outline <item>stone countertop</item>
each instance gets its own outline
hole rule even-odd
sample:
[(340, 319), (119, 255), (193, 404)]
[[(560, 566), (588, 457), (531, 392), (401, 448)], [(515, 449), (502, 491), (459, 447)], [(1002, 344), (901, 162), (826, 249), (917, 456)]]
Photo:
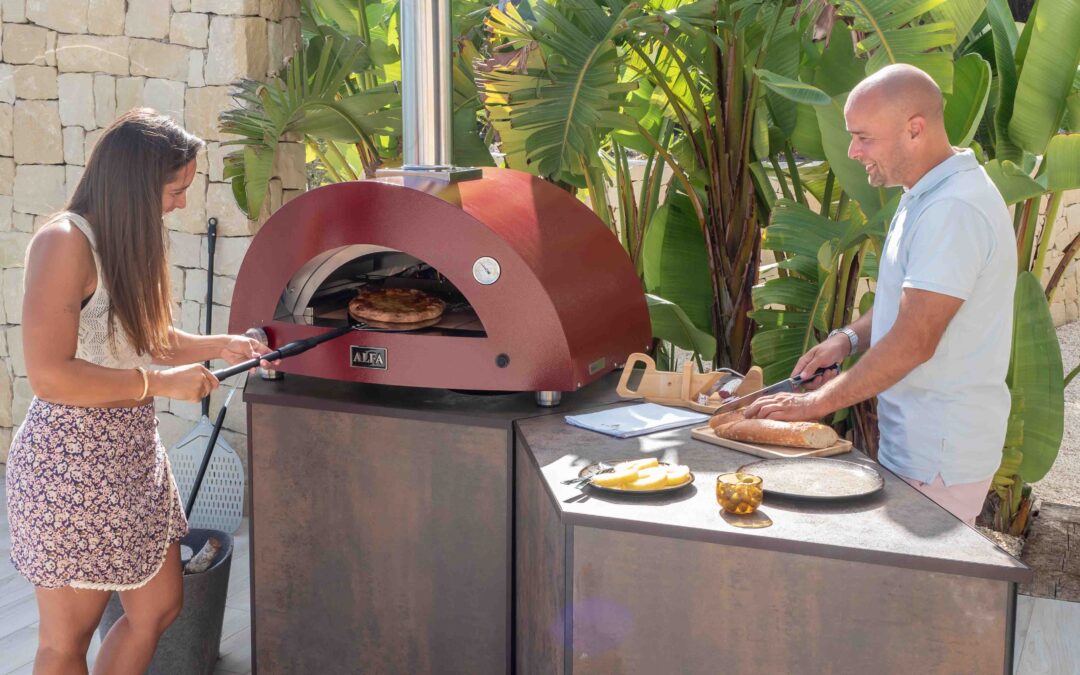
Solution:
[[(548, 492), (561, 512), (563, 523), (870, 563), (1024, 583), (1033, 575), (1030, 569), (886, 469), (857, 452), (836, 457), (874, 466), (885, 480), (884, 490), (871, 497), (839, 502), (815, 502), (766, 496), (756, 515), (748, 517), (725, 515), (715, 499), (715, 477), (761, 459), (691, 438), (690, 427), (622, 440), (568, 425), (561, 414), (517, 421), (517, 433), (535, 467), (541, 470)], [(620, 495), (587, 488), (585, 493), (560, 481), (576, 476), (583, 467), (598, 461), (612, 462), (654, 456), (665, 462), (689, 464), (696, 481), (687, 488), (662, 495)]]

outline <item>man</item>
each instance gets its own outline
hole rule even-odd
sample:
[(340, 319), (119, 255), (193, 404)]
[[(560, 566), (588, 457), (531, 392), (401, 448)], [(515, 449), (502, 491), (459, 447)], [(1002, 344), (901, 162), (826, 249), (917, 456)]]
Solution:
[(973, 525), (1000, 460), (1011, 400), (1005, 381), (1009, 360), (1017, 258), (1010, 216), (1003, 199), (970, 151), (951, 148), (944, 126), (942, 92), (927, 74), (913, 66), (892, 64), (863, 81), (849, 94), (844, 114), (851, 140), (848, 155), (863, 164), (874, 187), (903, 186), (905, 190), (889, 229), (881, 258), (873, 309), (801, 356), (793, 372), (808, 379), (818, 368), (843, 361), (852, 352), (870, 349), (851, 370), (839, 376), (828, 374), (808, 384), (808, 393), (778, 395), (761, 399), (746, 409), (746, 416), (790, 421), (812, 420), (878, 395), (879, 461), (963, 521)]

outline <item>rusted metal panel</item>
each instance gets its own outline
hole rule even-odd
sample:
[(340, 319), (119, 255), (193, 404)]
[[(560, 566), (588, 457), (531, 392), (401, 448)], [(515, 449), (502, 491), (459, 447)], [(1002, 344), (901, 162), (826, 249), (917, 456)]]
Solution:
[(250, 406), (254, 657), (260, 673), (423, 673), (438, 672), (501, 673), (508, 669), (510, 654), (509, 440), (506, 428), (482, 427), (420, 420), (255, 404)]
[(520, 445), (516, 451), (515, 472), (516, 532), (515, 536), (516, 596), (516, 623), (515, 661), (517, 673), (547, 673), (558, 675), (564, 673), (564, 644), (568, 637), (567, 629), (564, 563), (566, 559), (565, 540), (566, 531), (531, 459)]
[(1007, 592), (1010, 582), (606, 530), (576, 526), (573, 531), (573, 671), (574, 675), (637, 673), (882, 673), (1001, 673), (1006, 654)]

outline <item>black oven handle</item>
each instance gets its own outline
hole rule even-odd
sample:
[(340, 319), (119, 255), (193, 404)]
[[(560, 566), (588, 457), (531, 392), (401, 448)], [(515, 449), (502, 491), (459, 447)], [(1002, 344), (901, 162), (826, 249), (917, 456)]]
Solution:
[(263, 360), (271, 362), (297, 355), (307, 351), (320, 344), (331, 340), (357, 329), (357, 326), (347, 325), (316, 336), (288, 343), (279, 348), (259, 357), (248, 360), (223, 369), (216, 370), (211, 373), (220, 381), (238, 374), (246, 372), (252, 368), (260, 366)]

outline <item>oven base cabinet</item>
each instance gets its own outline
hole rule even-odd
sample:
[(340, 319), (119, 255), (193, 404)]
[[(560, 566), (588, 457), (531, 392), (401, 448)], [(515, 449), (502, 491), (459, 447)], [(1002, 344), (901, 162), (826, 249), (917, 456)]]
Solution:
[(504, 673), (509, 656), (509, 590), (508, 435), (505, 430), (451, 425), (445, 423), (253, 404), (251, 411), (253, 654), (260, 673), (424, 673), (437, 672)]

